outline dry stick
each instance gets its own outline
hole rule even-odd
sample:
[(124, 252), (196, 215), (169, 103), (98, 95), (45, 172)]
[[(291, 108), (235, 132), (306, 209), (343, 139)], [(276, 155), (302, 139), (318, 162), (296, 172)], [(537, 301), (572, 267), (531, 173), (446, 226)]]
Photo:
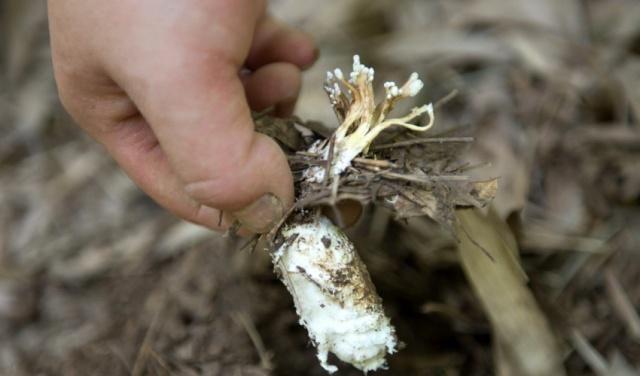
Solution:
[(254, 121), (258, 120), (264, 117), (273, 113), (275, 109), (275, 106), (269, 106), (261, 111), (252, 113), (252, 118), (253, 116)]
[[(327, 186), (331, 183), (331, 194), (329, 204), (339, 227), (344, 227), (344, 221), (342, 220), (342, 216), (339, 210), (337, 209), (336, 204), (338, 200), (338, 193), (340, 177), (338, 176), (334, 176), (332, 181), (330, 175), (332, 162), (334, 158), (335, 144), (335, 135), (332, 135), (329, 141), (329, 145), (328, 156), (326, 160), (322, 161), (325, 169), (325, 173), (323, 181), (323, 185)], [(299, 155), (312, 157), (319, 156), (319, 154), (305, 151), (296, 152)]]
[(400, 167), (396, 164), (387, 160), (379, 160), (364, 158), (354, 158), (353, 161), (354, 163), (370, 166), (382, 168), (397, 168)]
[(390, 148), (411, 146), (414, 145), (428, 143), (449, 143), (453, 142), (462, 143), (469, 143), (474, 141), (476, 139), (473, 137), (431, 137), (429, 138), (421, 138), (413, 140), (400, 141), (396, 142), (372, 146), (370, 149), (376, 151)]
[(169, 374), (170, 374), (171, 370), (169, 366), (165, 360), (155, 351), (151, 348), (147, 348), (147, 353), (153, 357), (160, 366), (161, 367)]
[(224, 211), (222, 210), (219, 211), (218, 222), (218, 227), (221, 227), (222, 226), (223, 218)]
[(308, 157), (320, 157), (320, 155), (319, 153), (304, 151), (297, 151), (296, 154), (297, 155)]
[(458, 95), (458, 91), (457, 89), (453, 89), (453, 90), (443, 97), (437, 101), (434, 105), (434, 109), (438, 109), (446, 104)]
[(338, 197), (339, 199), (342, 194), (359, 194), (365, 196), (369, 193), (369, 189), (367, 187), (366, 182), (365, 184), (361, 184), (356, 186), (347, 186), (344, 185), (338, 188)]
[(368, 175), (372, 173), (373, 173), (374, 176), (379, 175), (381, 171), (382, 171), (380, 167), (368, 165), (366, 164), (362, 164), (360, 165), (361, 171), (360, 169), (358, 174), (357, 172), (355, 179), (352, 174), (347, 181), (360, 181), (358, 180), (360, 177), (364, 178), (366, 173), (367, 176)]
[(401, 195), (402, 196), (420, 208), (424, 208), (426, 203), (414, 194), (407, 190), (404, 190), (403, 187), (399, 186), (396, 184), (388, 184), (395, 190), (395, 194)]
[(279, 230), (291, 214), (296, 210), (306, 207), (309, 203), (320, 200), (328, 196), (328, 192), (321, 192), (314, 195), (308, 196), (298, 201), (287, 210), (276, 224), (266, 235), (269, 242), (272, 242), (275, 238)]
[[(326, 165), (326, 161), (322, 159), (319, 158), (310, 160), (309, 158), (319, 157), (318, 156), (318, 155), (314, 153), (307, 153), (310, 154), (314, 154), (312, 155), (305, 155), (299, 154), (301, 155), (295, 154), (297, 155), (288, 155), (287, 157), (290, 162), (295, 162), (304, 163), (308, 165), (319, 165), (323, 166)], [(306, 166), (305, 169), (307, 168)]]
[(614, 311), (617, 315), (625, 324), (633, 339), (637, 342), (640, 338), (640, 319), (633, 305), (614, 273), (612, 269), (609, 266), (605, 271), (605, 285)]
[(141, 376), (145, 369), (145, 364), (150, 344), (156, 332), (159, 322), (160, 315), (164, 310), (167, 298), (166, 293), (162, 290), (155, 290), (150, 298), (151, 299), (159, 299), (160, 303), (158, 309), (154, 314), (146, 333), (142, 343), (139, 348), (133, 368), (131, 372), (131, 376)]
[[(384, 168), (399, 168), (399, 166), (391, 161), (366, 158), (361, 157), (357, 157), (352, 160), (354, 163), (367, 165)], [(294, 155), (288, 156), (289, 159), (296, 160), (297, 155), (298, 156), (315, 158), (313, 157), (320, 157), (319, 153), (310, 152), (306, 151), (299, 151)], [(320, 159), (316, 161), (312, 160), (302, 160), (309, 164), (321, 164), (326, 165), (326, 160)]]
[[(509, 368), (518, 372), (513, 374), (524, 376), (533, 376), (548, 375), (561, 376), (566, 374), (562, 365), (561, 352), (547, 320), (526, 284), (526, 280), (521, 273), (519, 264), (512, 254), (517, 252), (511, 234), (495, 212), (487, 215), (475, 208), (456, 210), (456, 231), (459, 239), (458, 253), (465, 273), (489, 318), (497, 337), (495, 343), (502, 342), (508, 351), (504, 359), (509, 362)], [(490, 251), (495, 260), (491, 261), (485, 254), (477, 251), (478, 244)]]
[[(369, 197), (362, 194), (344, 193), (339, 193), (337, 197), (338, 197), (338, 201), (345, 200), (354, 200), (365, 203), (369, 201)], [(314, 201), (314, 206), (323, 205), (331, 206), (331, 200), (330, 196), (325, 198), (321, 198)]]
[(386, 171), (382, 171), (378, 173), (381, 176), (393, 179), (402, 180), (419, 183), (431, 183), (435, 181), (465, 181), (469, 180), (469, 176), (451, 175), (420, 176), (414, 175), (408, 175)]
[(479, 243), (468, 233), (467, 229), (463, 226), (461, 226), (461, 229), (467, 237), (469, 241), (484, 253), (491, 261), (495, 263), (495, 259), (493, 255), (490, 253), (488, 249), (487, 249)]
[(272, 370), (273, 366), (271, 359), (272, 355), (267, 349), (261, 337), (254, 324), (247, 315), (246, 313), (242, 312), (236, 312), (232, 314), (232, 319), (238, 324), (242, 326), (247, 333), (255, 348), (257, 352), (260, 359), (260, 363), (262, 368), (268, 370)]
[(129, 360), (126, 357), (123, 353), (123, 349), (120, 347), (112, 343), (106, 345), (111, 354), (112, 354), (119, 360), (129, 373), (130, 375), (131, 373), (131, 369)]
[(255, 250), (257, 245), (260, 238), (260, 234), (255, 234), (257, 235), (254, 235), (248, 240), (242, 244), (239, 248), (240, 252), (244, 252), (245, 250), (249, 250), (252, 252)]
[(328, 185), (330, 181), (331, 169), (331, 165), (333, 161), (334, 156), (335, 144), (335, 135), (336, 134), (332, 135), (329, 141), (329, 145), (328, 156), (326, 162), (325, 172), (323, 184)]
[(454, 171), (460, 173), (476, 169), (478, 169), (491, 166), (493, 164), (490, 162), (482, 162), (478, 163), (473, 163), (475, 164), (466, 163), (461, 166), (460, 167), (455, 169)]
[(587, 340), (576, 328), (571, 333), (570, 338), (574, 348), (581, 358), (586, 362), (596, 375), (601, 376), (610, 375), (609, 371), (610, 367), (607, 361)]
[(335, 217), (336, 223), (340, 228), (344, 228), (344, 221), (341, 213), (336, 206), (336, 204), (338, 201), (338, 191), (340, 179), (339, 175), (334, 177), (331, 188), (330, 206)]

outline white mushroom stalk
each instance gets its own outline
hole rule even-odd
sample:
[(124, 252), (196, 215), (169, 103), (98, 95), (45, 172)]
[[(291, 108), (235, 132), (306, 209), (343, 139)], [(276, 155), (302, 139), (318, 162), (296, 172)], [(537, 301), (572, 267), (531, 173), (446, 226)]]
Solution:
[(395, 331), (384, 313), (382, 305), (365, 267), (351, 242), (341, 230), (335, 226), (326, 217), (320, 217), (314, 221), (289, 227), (282, 232), (286, 242), (273, 254), (274, 265), (284, 283), (292, 295), (301, 324), (307, 328), (310, 338), (317, 348), (319, 359), (322, 367), (331, 373), (337, 371), (337, 367), (328, 363), (328, 353), (332, 352), (340, 359), (365, 372), (376, 370), (385, 367), (385, 354), (396, 352), (396, 340)]
[[(292, 295), (301, 324), (306, 327), (310, 338), (317, 349), (321, 366), (331, 373), (337, 371), (337, 367), (328, 363), (328, 354), (333, 353), (339, 359), (365, 372), (371, 371), (386, 367), (385, 355), (397, 351), (397, 341), (394, 329), (384, 311), (366, 268), (348, 237), (326, 217), (316, 214), (303, 221), (287, 225), (279, 232), (284, 242), (272, 253), (275, 270)], [(330, 139), (312, 145), (309, 151), (331, 159), (329, 167), (314, 166), (305, 171), (304, 178), (308, 182), (320, 182), (335, 179), (349, 167), (353, 159), (366, 152), (368, 147), (381, 132), (394, 125), (422, 132), (432, 127), (434, 120), (432, 104), (414, 108), (407, 116), (386, 119), (389, 113), (400, 99), (415, 96), (424, 85), (414, 72), (405, 84), (399, 88), (393, 81), (384, 84), (386, 95), (381, 103), (375, 104), (372, 84), (374, 76), (374, 70), (361, 64), (357, 54), (353, 59), (353, 71), (347, 81), (339, 69), (328, 73), (325, 88), (341, 124)], [(422, 126), (409, 123), (426, 113), (430, 120)]]

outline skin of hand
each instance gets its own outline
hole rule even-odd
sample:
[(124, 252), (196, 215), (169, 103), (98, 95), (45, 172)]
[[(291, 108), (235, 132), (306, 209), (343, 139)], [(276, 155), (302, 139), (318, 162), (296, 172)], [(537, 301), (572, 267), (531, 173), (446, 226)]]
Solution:
[(292, 176), (285, 156), (274, 140), (255, 132), (250, 109), (259, 110), (274, 106), (278, 115), (289, 115), (293, 109), (301, 83), (301, 70), (310, 66), (317, 58), (317, 50), (309, 36), (279, 23), (265, 13), (264, 0), (50, 0), (48, 4), (53, 64), (61, 102), (77, 123), (103, 146), (138, 186), (162, 206), (186, 220), (217, 230), (224, 230), (237, 218), (246, 232), (266, 232), (293, 201)]

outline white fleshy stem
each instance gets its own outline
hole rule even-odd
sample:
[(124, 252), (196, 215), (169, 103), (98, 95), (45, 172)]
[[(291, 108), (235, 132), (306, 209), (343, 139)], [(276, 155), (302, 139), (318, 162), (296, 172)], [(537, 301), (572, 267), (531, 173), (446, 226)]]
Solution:
[(337, 371), (337, 367), (328, 363), (328, 352), (334, 353), (339, 359), (365, 372), (386, 367), (385, 355), (396, 351), (397, 342), (394, 329), (385, 315), (382, 305), (365, 267), (351, 242), (343, 232), (323, 216), (319, 216), (309, 223), (297, 224), (289, 227), (282, 232), (285, 242), (272, 254), (275, 269), (293, 297), (301, 325), (305, 326), (313, 343), (318, 351), (317, 355), (322, 367), (330, 373)]

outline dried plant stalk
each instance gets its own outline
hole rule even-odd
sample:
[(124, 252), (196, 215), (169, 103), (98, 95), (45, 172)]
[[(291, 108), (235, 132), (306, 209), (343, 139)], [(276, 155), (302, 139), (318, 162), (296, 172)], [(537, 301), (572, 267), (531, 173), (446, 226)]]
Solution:
[(457, 221), (456, 228), (459, 239), (459, 253), (463, 268), (471, 284), (483, 305), (493, 327), (499, 357), (498, 362), (498, 373), (502, 375), (515, 374), (525, 376), (564, 375), (560, 349), (544, 315), (538, 306), (533, 295), (526, 285), (526, 277), (519, 265), (515, 240), (509, 238), (510, 233), (495, 214), (484, 215), (479, 209), (459, 209), (456, 213)]

